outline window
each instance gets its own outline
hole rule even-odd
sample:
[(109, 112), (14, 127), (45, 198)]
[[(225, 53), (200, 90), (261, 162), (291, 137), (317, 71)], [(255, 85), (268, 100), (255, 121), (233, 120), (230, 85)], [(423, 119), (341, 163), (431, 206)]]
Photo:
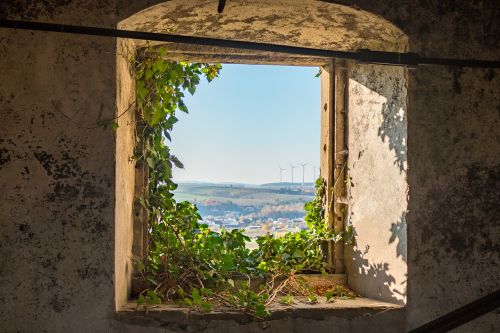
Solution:
[[(394, 110), (398, 104), (405, 111), (405, 73), (403, 69), (394, 70), (389, 67), (350, 64), (313, 57), (284, 54), (278, 54), (190, 45), (170, 45), (172, 59), (195, 61), (323, 66), (321, 104), (322, 123), (320, 152), (322, 176), (328, 181), (329, 223), (339, 228), (343, 224), (353, 225), (360, 241), (353, 250), (330, 247), (330, 267), (337, 272), (347, 271), (350, 285), (363, 289), (362, 295), (393, 301), (387, 290), (393, 289), (392, 274), (397, 275), (398, 285), (406, 270), (406, 264), (393, 261), (391, 256), (405, 260), (404, 229), (404, 211), (399, 214), (400, 222), (393, 228), (385, 225), (395, 217), (382, 210), (382, 214), (371, 214), (368, 208), (384, 206), (374, 193), (383, 193), (394, 188), (385, 185), (393, 182), (380, 170), (391, 165), (386, 163), (395, 151), (402, 158), (405, 148), (395, 148), (394, 143), (397, 136), (394, 132), (383, 132), (387, 129), (402, 129), (403, 120), (394, 126)], [(339, 5), (325, 4), (325, 8), (310, 7), (310, 12), (330, 13), (313, 18), (309, 16), (298, 25), (294, 23), (287, 25), (288, 20), (294, 21), (298, 13), (305, 13), (294, 4), (287, 8), (278, 8), (282, 17), (278, 29), (282, 34), (267, 30), (263, 34), (259, 19), (248, 20), (243, 17), (251, 12), (244, 6), (230, 13), (234, 22), (247, 22), (247, 26), (230, 29), (222, 22), (210, 23), (223, 26), (211, 32), (209, 26), (199, 23), (213, 19), (203, 14), (211, 12), (209, 8), (195, 9), (199, 16), (168, 23), (182, 34), (185, 24), (191, 27), (187, 34), (235, 39), (247, 39), (265, 42), (351, 50), (366, 48), (400, 51), (404, 49), (406, 40), (404, 35), (388, 23), (363, 12), (350, 11)], [(117, 200), (123, 207), (117, 207), (117, 221), (128, 221), (117, 227), (117, 308), (124, 304), (130, 279), (131, 266), (127, 252), (130, 246), (134, 255), (144, 255), (144, 248), (140, 240), (145, 228), (132, 227), (131, 217), (125, 216), (133, 201), (133, 195), (117, 190)], [(368, 151), (352, 140), (361, 138), (355, 135), (362, 125), (371, 130), (370, 124), (382, 123), (381, 132), (370, 133), (364, 137), (364, 143), (382, 139), (384, 151), (367, 147), (372, 156), (380, 156), (385, 163), (372, 162), (371, 167), (375, 166), (376, 172), (365, 172), (369, 166), (359, 169), (348, 190), (356, 197), (353, 205), (346, 206), (344, 201), (352, 199), (333, 192), (347, 185), (342, 174), (354, 170), (367, 161)], [(123, 149), (124, 154), (117, 154), (117, 176), (134, 175), (133, 165), (126, 163), (130, 154), (125, 154), (133, 129), (121, 125), (117, 132), (117, 150)], [(149, 14), (161, 12), (173, 16), (182, 5), (172, 1), (143, 11), (123, 25), (127, 28), (137, 27), (149, 19)], [(119, 60), (120, 89), (119, 94), (120, 109), (125, 110), (133, 93), (133, 83), (126, 62)], [(328, 23), (335, 22), (336, 12), (352, 17), (356, 21), (368, 23), (371, 27), (369, 36), (364, 36), (362, 31)], [(405, 208), (404, 171), (400, 171), (399, 185), (393, 195), (398, 204), (398, 209)], [(377, 102), (368, 98), (354, 98), (360, 95), (371, 96), (375, 93), (385, 97)], [(309, 26), (313, 30), (301, 29), (294, 38), (290, 33), (292, 27)], [(121, 41), (118, 47), (133, 51), (138, 46)], [(393, 242), (384, 237), (391, 229), (396, 230)], [(139, 176), (134, 186), (139, 190), (144, 179)], [(369, 220), (376, 221), (369, 229), (364, 228)], [(123, 117), (120, 121), (133, 123), (133, 119)], [(367, 108), (356, 108), (356, 100)], [(132, 230), (136, 233), (132, 247)], [(371, 239), (381, 240), (374, 246)], [(151, 30), (161, 29), (153, 24)], [(336, 40), (337, 36), (346, 36), (341, 40)], [(265, 10), (277, 10), (271, 6)], [(363, 90), (356, 82), (368, 89)], [(364, 111), (370, 115), (363, 118)], [(315, 22), (324, 18), (326, 22)], [(371, 194), (364, 197), (360, 194)]]
[[(319, 273), (325, 269), (325, 268), (321, 267), (321, 263), (323, 255), (326, 256), (328, 259), (329, 268), (328, 266), (326, 269), (333, 273), (342, 274), (342, 270), (333, 266), (336, 264), (338, 268), (340, 264), (335, 262), (340, 262), (340, 259), (343, 258), (342, 248), (337, 246), (337, 250), (333, 245), (333, 241), (329, 241), (332, 243), (327, 246), (321, 248), (323, 253), (319, 252), (319, 247), (315, 246), (307, 252), (298, 249), (294, 252), (291, 250), (287, 250), (288, 252), (282, 255), (285, 255), (289, 258), (294, 258), (297, 256), (304, 256), (301, 262), (307, 265), (313, 265), (311, 266), (306, 266), (305, 269), (308, 270), (316, 271)], [(323, 110), (319, 110), (315, 111), (321, 113), (322, 122), (328, 122), (322, 126), (324, 127), (329, 126), (329, 121), (334, 118), (329, 114), (334, 107), (328, 106), (331, 105), (331, 99), (332, 93), (329, 91), (334, 88), (331, 86), (330, 77), (334, 67), (333, 68), (333, 64), (331, 67), (327, 66), (323, 66), (323, 68), (319, 75), (322, 76), (320, 81), (323, 87), (322, 89), (323, 93), (323, 97), (324, 103)], [(331, 188), (333, 188), (333, 181), (332, 183), (333, 176), (331, 175), (334, 171), (329, 161), (323, 161), (323, 158), (324, 157), (328, 157), (331, 152), (332, 139), (332, 135), (323, 135), (321, 147), (322, 146), (326, 147), (322, 154), (320, 152), (319, 156), (324, 155), (320, 158), (322, 167), (322, 176), (326, 182), (326, 189), (331, 192)], [(187, 239), (185, 236), (179, 236), (180, 230), (176, 231), (174, 229), (176, 228), (171, 224), (166, 224), (170, 226), (169, 228), (173, 230), (173, 232), (181, 245), (179, 249), (181, 252), (179, 254), (182, 258), (182, 247), (189, 257), (188, 251), (195, 248), (196, 244), (188, 243), (189, 235)], [(134, 243), (140, 242), (144, 241), (144, 234), (148, 234), (150, 239), (152, 240), (156, 239), (153, 233), (148, 233), (143, 230), (151, 228), (155, 229), (155, 227), (152, 227), (153, 224), (149, 226), (144, 226), (146, 219), (142, 218), (143, 219), (137, 219), (136, 227), (138, 230), (137, 234), (143, 233), (142, 237), (134, 239)], [(145, 244), (143, 243), (142, 246), (135, 246), (136, 249), (140, 249), (141, 253), (137, 254), (136, 252), (132, 254), (137, 258), (144, 258), (147, 254), (147, 248), (150, 244), (152, 250), (157, 251), (157, 245), (158, 244), (165, 242), (169, 244), (172, 243), (167, 240), (163, 241), (163, 240), (158, 243), (149, 241), (149, 242)], [(148, 260), (147, 262), (151, 265), (161, 265), (162, 260), (168, 263), (169, 267), (172, 267), (173, 264), (169, 263), (178, 259), (173, 259), (172, 254), (165, 255), (162, 249), (158, 254), (158, 260)], [(337, 228), (339, 235), (342, 231), (344, 226), (337, 226), (338, 223), (343, 222), (343, 217), (340, 216), (336, 219), (331, 216), (332, 213), (328, 210), (326, 215), (329, 220), (328, 229)], [(264, 266), (260, 267), (262, 265), (266, 265), (270, 262), (270, 258), (266, 259), (254, 259), (260, 263), (257, 269), (265, 270)], [(237, 263), (232, 261), (234, 259), (228, 259), (230, 263), (226, 265), (234, 267), (239, 267)], [(326, 195), (326, 207), (333, 207), (329, 202), (330, 195)], [(141, 88), (138, 88), (137, 92), (138, 94), (138, 100), (145, 98), (141, 94)], [(164, 57), (168, 57), (168, 52), (164, 52), (160, 52), (160, 60)], [(143, 144), (151, 146), (153, 144), (151, 140), (155, 140), (150, 138)], [(146, 198), (143, 200), (150, 200), (148, 201), (154, 200), (150, 197), (151, 193), (144, 197)], [(144, 159), (150, 167), (153, 168), (149, 160), (149, 157)], [(316, 133), (314, 133), (313, 137), (320, 137), (320, 134), (318, 130), (316, 130)], [(314, 260), (319, 260), (312, 257), (317, 258), (319, 257), (320, 263), (318, 264), (311, 262)], [(318, 252), (316, 254), (304, 254), (309, 252), (313, 250)], [(341, 252), (336, 258), (334, 255), (335, 250)], [(147, 108), (142, 111), (144, 114), (147, 118)], [(343, 185), (343, 182), (337, 182), (337, 187), (340, 187), (340, 185)], [(168, 219), (170, 214), (165, 213), (163, 216)], [(180, 263), (174, 265), (179, 265), (179, 267), (183, 267), (186, 265)], [(197, 253), (196, 258), (200, 258), (201, 252)], [(288, 121), (285, 126), (290, 126), (291, 121)], [(307, 237), (305, 233), (302, 233), (300, 237)], [(344, 177), (343, 174), (339, 174), (337, 178)], [(311, 79), (315, 79), (313, 73), (311, 73)], [(334, 131), (328, 130), (327, 133), (331, 134)], [(280, 149), (277, 149), (274, 154), (279, 153)], [(295, 171), (292, 169), (298, 166), (292, 166), (290, 171)], [(235, 257), (236, 258), (240, 257), (245, 254), (241, 254)], [(301, 129), (296, 127), (295, 131), (299, 131)], [(137, 197), (140, 197), (142, 195), (139, 193), (137, 193)], [(197, 136), (191, 133), (191, 137), (195, 137)], [(303, 240), (303, 244), (307, 244), (309, 243)], [(225, 270), (226, 269), (230, 269), (222, 267), (221, 269)], [(139, 205), (136, 199), (136, 206)], [(207, 264), (207, 267), (211, 267), (210, 264)], [(203, 282), (199, 282), (200, 285), (203, 285)], [(207, 163), (210, 158), (209, 156), (207, 159)], [(139, 162), (138, 164), (145, 163), (143, 162)], [(225, 234), (222, 232), (221, 237)], [(264, 119), (260, 119), (261, 123)], [(251, 121), (247, 120), (247, 124)], [(311, 148), (311, 150), (315, 150), (315, 148)], [(141, 175), (140, 179), (144, 179)], [(253, 259), (250, 255), (249, 259)], [(202, 280), (198, 278), (198, 282)], [(282, 147), (281, 150), (286, 150)], [(274, 263), (279, 265), (279, 262)], [(293, 97), (288, 96), (289, 99)], [(228, 257), (232, 255), (227, 254)], [(153, 174), (149, 175), (153, 177)], [(159, 247), (164, 245), (158, 245)], [(255, 72), (256, 68), (253, 69)], [(314, 103), (317, 104), (322, 104), (320, 103)], [(156, 252), (150, 252), (153, 253), (158, 253)], [(227, 227), (223, 229), (228, 229)], [(255, 246), (257, 244), (252, 244)], [(175, 135), (172, 136), (175, 138)], [(299, 234), (296, 235), (299, 237)], [(216, 84), (216, 80), (214, 84)], [(317, 144), (313, 146), (317, 146)], [(212, 157), (212, 161), (214, 160)], [(223, 251), (222, 249), (219, 251)], [(262, 125), (259, 126), (262, 127)], [(174, 143), (175, 146), (175, 140)], [(324, 228), (324, 226), (321, 227)], [(186, 244), (183, 243), (186, 242)], [(193, 261), (193, 259), (190, 260)], [(181, 74), (176, 74), (179, 75)], [(283, 104), (285, 103), (280, 103)], [(285, 116), (287, 115), (282, 115)], [(206, 125), (208, 124), (203, 124)], [(256, 134), (259, 135), (261, 134)], [(266, 143), (269, 144), (271, 143)], [(310, 191), (313, 192), (315, 191)], [(166, 236), (161, 236), (164, 237)], [(320, 236), (323, 237), (325, 236)], [(155, 257), (156, 259), (156, 254)], [(290, 260), (292, 259), (287, 259)], [(199, 273), (202, 274), (204, 273)]]
[(320, 102), (320, 80), (317, 76), (318, 67), (223, 64), (219, 77), (210, 83), (202, 79), (194, 95), (186, 94), (185, 101), (190, 114), (180, 113), (176, 116), (180, 121), (175, 125), (170, 146), (173, 154), (183, 161), (184, 169), (173, 169), (174, 181), (180, 186), (174, 193), (178, 201), (186, 200), (195, 203), (204, 220), (214, 231), (238, 229), (244, 229), (246, 235), (252, 239), (248, 246), (257, 247), (256, 238), (269, 233), (279, 236), (285, 233), (306, 229), (304, 205), (315, 196), (314, 181), (319, 174)]

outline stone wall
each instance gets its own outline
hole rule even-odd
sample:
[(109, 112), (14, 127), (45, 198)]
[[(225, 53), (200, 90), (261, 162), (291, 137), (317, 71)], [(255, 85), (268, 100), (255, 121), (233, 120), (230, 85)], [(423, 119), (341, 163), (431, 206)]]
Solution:
[(354, 228), (355, 244), (346, 247), (346, 257), (349, 286), (365, 296), (401, 304), (406, 301), (407, 257), (406, 226), (407, 192), (406, 172), (407, 168), (406, 83), (406, 70), (400, 67), (365, 65), (352, 65), (348, 72), (348, 138), (349, 162), (347, 168), (350, 181), (347, 221)]
[(89, 331), (109, 326), (107, 318), (113, 315), (114, 303), (115, 166), (115, 133), (98, 125), (101, 121), (114, 117), (116, 88), (115, 78), (116, 56), (114, 39), (84, 37), (22, 31), (17, 32), (1, 29), (0, 34), (0, 111), (1, 115), (0, 132), (0, 187), (2, 191), (0, 203), (0, 265), (0, 316), (4, 332), (35, 332)]
[[(413, 88), (408, 115), (408, 156), (409, 170), (408, 177), (410, 192), (408, 222), (408, 283), (409, 321), (411, 325), (425, 321), (472, 301), (498, 288), (499, 265), (500, 203), (500, 130), (500, 100), (498, 94), (500, 87), (499, 73), (490, 70), (429, 68), (419, 70), (413, 77), (409, 86)], [(499, 314), (491, 314), (472, 323), (462, 331), (495, 331), (499, 329)]]
[[(116, 285), (115, 254), (118, 216), (115, 212), (117, 182), (115, 169), (116, 133), (96, 125), (115, 116), (117, 112), (117, 39), (0, 29), (0, 187), (2, 191), (0, 199), (0, 322), (6, 332), (80, 332), (141, 331), (138, 326), (125, 326), (115, 320), (115, 290), (127, 289)], [(406, 314), (408, 327), (414, 327), (469, 302), (498, 288), (499, 262), (499, 219), (500, 107), (499, 70), (420, 67), (408, 74), (407, 126), (408, 168), (407, 258), (408, 278)], [(469, 1), (343, 0), (334, 2), (353, 6), (349, 11), (365, 10), (393, 23), (408, 35), (409, 49), (427, 56), (442, 57), (498, 59), (500, 34), (497, 3), (493, 0)], [(0, 17), (113, 27), (129, 16), (160, 1), (117, 1), (26, 0), (0, 3)], [(493, 313), (463, 327), (460, 331), (493, 332), (498, 329), (498, 314)], [(318, 331), (331, 331), (334, 326), (306, 320), (296, 327), (291, 318), (275, 327), (274, 331), (316, 327)], [(375, 319), (368, 325), (372, 328), (394, 328), (391, 321)], [(143, 328), (143, 332), (165, 332), (163, 328)], [(353, 331), (358, 331), (355, 324), (345, 324)], [(234, 327), (231, 323), (216, 330)]]

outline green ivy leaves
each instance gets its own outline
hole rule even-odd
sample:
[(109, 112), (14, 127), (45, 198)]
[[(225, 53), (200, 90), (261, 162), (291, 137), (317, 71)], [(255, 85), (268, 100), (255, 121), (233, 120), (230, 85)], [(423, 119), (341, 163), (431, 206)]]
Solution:
[(212, 294), (210, 290), (206, 288), (200, 288), (202, 289), (194, 288), (192, 289), (190, 294), (187, 294), (180, 286), (177, 290), (177, 294), (179, 298), (177, 303), (182, 306), (188, 307), (194, 309), (204, 312), (210, 312), (212, 309), (212, 305), (208, 299)]

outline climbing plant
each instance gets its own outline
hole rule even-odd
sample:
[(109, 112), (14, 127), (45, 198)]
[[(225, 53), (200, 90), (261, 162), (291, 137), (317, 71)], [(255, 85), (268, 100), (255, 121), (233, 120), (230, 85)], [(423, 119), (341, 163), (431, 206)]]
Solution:
[(202, 76), (211, 81), (219, 75), (221, 64), (174, 62), (166, 60), (166, 48), (148, 48), (139, 55), (136, 64), (136, 88), (139, 136), (141, 144), (137, 145), (136, 160), (147, 165), (149, 177), (146, 194), (138, 199), (147, 211), (148, 223), (149, 254), (146, 262), (136, 261), (136, 270), (140, 273), (144, 289), (138, 296), (138, 304), (148, 306), (172, 299), (182, 305), (202, 311), (210, 311), (214, 305), (236, 309), (252, 315), (256, 318), (263, 318), (270, 314), (268, 308), (277, 296), (290, 289), (294, 274), (298, 272), (326, 273), (325, 255), (321, 249), (321, 244), (329, 240), (339, 241), (342, 236), (326, 228), (324, 207), (325, 187), (321, 179), (316, 182), (317, 196), (305, 206), (308, 229), (286, 234), (278, 239), (271, 234), (257, 238), (258, 249), (251, 250), (246, 247), (246, 242), (250, 240), (241, 230), (214, 232), (203, 223), (195, 205), (187, 201), (176, 202), (173, 192), (178, 186), (172, 181), (172, 167), (184, 167), (179, 159), (171, 153), (168, 145), (174, 124), (178, 121), (176, 112), (189, 112), (183, 100), (185, 92), (194, 94)]

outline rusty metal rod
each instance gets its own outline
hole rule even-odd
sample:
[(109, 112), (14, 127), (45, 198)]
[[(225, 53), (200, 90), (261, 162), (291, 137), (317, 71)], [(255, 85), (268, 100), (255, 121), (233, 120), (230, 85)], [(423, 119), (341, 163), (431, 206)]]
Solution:
[(226, 0), (219, 0), (218, 8), (218, 12), (219, 14), (223, 12), (226, 2)]
[(500, 289), (499, 289), (470, 303), (463, 306), (436, 319), (410, 331), (407, 333), (444, 333), (467, 323), (487, 313), (496, 310), (500, 305)]

